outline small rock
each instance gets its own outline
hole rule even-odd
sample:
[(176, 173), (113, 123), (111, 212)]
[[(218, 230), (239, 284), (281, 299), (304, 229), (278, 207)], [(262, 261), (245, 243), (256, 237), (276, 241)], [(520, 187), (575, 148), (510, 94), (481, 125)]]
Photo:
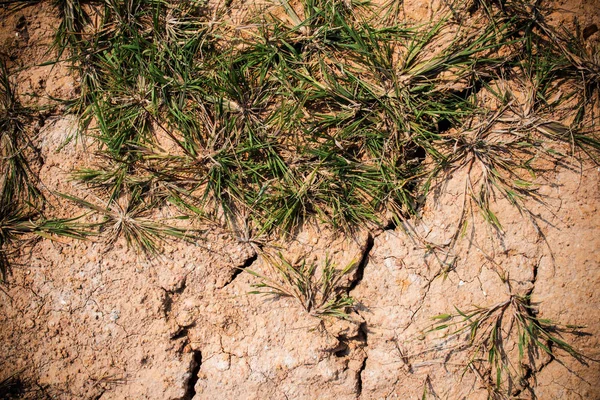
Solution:
[(194, 320), (194, 315), (190, 312), (186, 311), (182, 311), (180, 312), (179, 312), (176, 318), (176, 321), (179, 326), (189, 326), (193, 324)]
[(110, 315), (110, 320), (114, 322), (120, 318), (120, 314), (119, 310), (113, 310)]

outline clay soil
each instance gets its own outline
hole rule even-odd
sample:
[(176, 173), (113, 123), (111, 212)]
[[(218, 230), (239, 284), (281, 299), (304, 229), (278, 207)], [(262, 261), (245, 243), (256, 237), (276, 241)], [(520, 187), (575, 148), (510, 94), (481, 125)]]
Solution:
[[(289, 259), (324, 261), (326, 255), (342, 266), (353, 260), (362, 260), (347, 286), (357, 303), (349, 321), (317, 318), (304, 312), (295, 299), (250, 295), (257, 278), (239, 268), (268, 274), (270, 270), (251, 244), (232, 237), (228, 231), (210, 227), (198, 242), (167, 242), (159, 258), (149, 260), (128, 249), (124, 240), (110, 245), (101, 240), (42, 239), (31, 242), (12, 257), (12, 272), (0, 289), (0, 398), (122, 399), (487, 399), (491, 382), (478, 368), (464, 368), (471, 356), (464, 335), (447, 337), (443, 331), (423, 334), (433, 326), (432, 316), (502, 303), (513, 294), (530, 295), (540, 318), (584, 327), (562, 337), (587, 358), (578, 360), (558, 348), (554, 358), (542, 352), (529, 356), (522, 367), (528, 369), (525, 380), (513, 386), (511, 396), (530, 399), (600, 399), (600, 323), (600, 217), (600, 168), (582, 154), (545, 165), (545, 172), (535, 179), (544, 202), (528, 201), (534, 220), (501, 199), (492, 205), (504, 228), (500, 234), (476, 215), (450, 253), (437, 251), (424, 243), (449, 244), (456, 232), (463, 202), (465, 173), (459, 169), (441, 181), (423, 206), (420, 219), (406, 220), (407, 224), (343, 235), (323, 227), (307, 226), (293, 238), (267, 243), (282, 248)], [(50, 107), (34, 122), (35, 140), (42, 157), (39, 176), (57, 216), (76, 215), (82, 211), (51, 194), (54, 190), (85, 197), (85, 189), (69, 178), (74, 169), (93, 162), (94, 152), (82, 142), (63, 144), (74, 128), (75, 118), (53, 105), (50, 99), (75, 97), (78, 84), (65, 65), (43, 65), (58, 21), (52, 6), (43, 3), (17, 10), (0, 9), (0, 52), (7, 57), (22, 103)], [(552, 16), (557, 24), (600, 24), (595, 0), (559, 2), (565, 11)], [(428, 19), (441, 5), (416, 1), (405, 3), (405, 13), (415, 19)], [(518, 351), (516, 342), (505, 342), (509, 355)]]

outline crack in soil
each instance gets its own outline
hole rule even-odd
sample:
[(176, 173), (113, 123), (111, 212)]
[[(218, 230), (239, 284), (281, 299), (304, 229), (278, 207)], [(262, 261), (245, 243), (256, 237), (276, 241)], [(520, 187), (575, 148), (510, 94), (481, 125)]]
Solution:
[(185, 384), (185, 391), (184, 395), (180, 400), (191, 400), (195, 397), (196, 393), (195, 386), (199, 379), (199, 371), (201, 367), (202, 363), (202, 353), (198, 350), (192, 350), (192, 358), (189, 369), (190, 376)]
[(362, 375), (366, 368), (366, 364), (369, 356), (365, 356), (360, 369), (357, 372), (357, 389), (356, 387), (357, 398), (361, 398), (363, 388), (363, 384)]
[(362, 322), (359, 327), (358, 341), (359, 340), (363, 342), (364, 342), (365, 347), (368, 346), (368, 329), (367, 324), (366, 322)]
[(395, 230), (397, 227), (397, 222), (392, 218), (384, 225), (382, 229), (384, 232), (387, 231), (395, 231)]
[(358, 284), (362, 281), (364, 274), (364, 270), (368, 261), (370, 253), (374, 246), (374, 238), (369, 231), (366, 242), (363, 248), (361, 259), (357, 267), (355, 275), (353, 280), (352, 280), (348, 289), (348, 293), (349, 293), (356, 288)]
[[(537, 375), (547, 366), (555, 360), (555, 358), (551, 353), (549, 358), (537, 367), (533, 364), (527, 367), (526, 371), (521, 380), (523, 386), (513, 392), (513, 396), (518, 396), (527, 391), (534, 398), (536, 397), (535, 392), (535, 385), (530, 384), (532, 380), (534, 383), (537, 379)], [(539, 261), (534, 263), (532, 272), (533, 276), (531, 280), (531, 287), (526, 294), (527, 313), (533, 318), (535, 318), (535, 312), (532, 306), (530, 297), (534, 290), (538, 275)], [(547, 343), (547, 344), (551, 350), (551, 343)]]
[(176, 332), (171, 335), (170, 340), (178, 340), (183, 338), (187, 338), (190, 329), (194, 327), (196, 323), (192, 323), (192, 324), (184, 326), (181, 326)]
[(365, 370), (368, 357), (364, 348), (368, 347), (368, 328), (366, 322), (362, 322), (359, 327), (357, 336), (351, 339), (360, 341), (362, 344), (361, 349), (365, 356), (363, 360), (360, 368), (356, 374), (356, 388), (357, 398), (360, 398), (363, 389), (363, 385), (362, 374)]
[(424, 304), (425, 300), (429, 293), (432, 283), (440, 274), (436, 274), (432, 279), (426, 279), (427, 282), (424, 287), (425, 291), (421, 296), (417, 308), (413, 311), (410, 306), (407, 311), (411, 312), (410, 319), (409, 321), (402, 330), (404, 333), (409, 327), (415, 323), (416, 314), (421, 310)]
[(244, 270), (252, 265), (258, 258), (258, 254), (254, 251), (253, 255), (246, 259), (242, 265), (235, 267), (235, 268), (229, 280), (223, 287), (224, 288), (231, 284)]
[[(536, 398), (535, 389), (537, 385), (537, 375), (545, 368), (554, 361), (557, 360), (552, 356), (538, 366), (533, 365), (528, 367), (521, 381), (523, 385), (523, 387), (516, 389), (512, 394), (513, 398), (519, 396), (525, 391), (529, 393), (533, 397), (531, 398)], [(535, 382), (532, 385), (531, 381)]]
[(181, 295), (185, 291), (187, 283), (187, 276), (185, 276), (177, 285), (174, 289), (166, 289), (162, 287), (161, 288), (164, 292), (165, 297), (162, 303), (164, 316), (166, 318), (168, 318), (173, 306), (174, 301), (173, 298), (176, 295)]
[(354, 336), (349, 337), (344, 334), (334, 335), (338, 343), (333, 349), (326, 350), (331, 353), (336, 357), (340, 358), (349, 356), (356, 347), (351, 346), (351, 342), (358, 342), (358, 348), (361, 349), (368, 346), (368, 341), (367, 337), (368, 333), (366, 321), (359, 324), (358, 333)]
[(531, 296), (535, 288), (536, 283), (538, 275), (539, 263), (541, 261), (537, 260), (539, 261), (533, 264), (533, 269), (532, 274), (533, 276), (530, 282), (532, 283), (531, 287), (527, 292), (526, 297), (527, 297)]

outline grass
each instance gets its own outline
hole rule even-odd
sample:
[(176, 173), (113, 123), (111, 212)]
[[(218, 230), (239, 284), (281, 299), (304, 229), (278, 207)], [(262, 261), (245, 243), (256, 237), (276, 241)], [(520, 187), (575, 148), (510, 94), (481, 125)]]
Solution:
[[(279, 11), (255, 16), (242, 34), (234, 32), (224, 19), (227, 9), (218, 7), (210, 12), (203, 3), (191, 0), (174, 3), (154, 0), (101, 1), (57, 0), (53, 2), (61, 22), (54, 38), (59, 57), (67, 58), (80, 79), (80, 97), (66, 103), (80, 116), (80, 134), (95, 138), (101, 162), (74, 172), (72, 177), (108, 199), (105, 207), (80, 203), (104, 216), (117, 236), (122, 234), (146, 253), (156, 253), (154, 242), (164, 235), (177, 237), (185, 234), (140, 223), (123, 224), (171, 203), (192, 218), (210, 219), (233, 230), (236, 236), (292, 235), (306, 223), (324, 223), (346, 232), (370, 225), (384, 225), (389, 216), (397, 221), (416, 215), (432, 184), (459, 169), (467, 170), (465, 206), (473, 207), (500, 232), (503, 226), (492, 209), (496, 197), (503, 197), (526, 213), (525, 200), (537, 197), (534, 183), (537, 158), (555, 157), (553, 143), (563, 141), (596, 157), (600, 148), (592, 106), (598, 102), (598, 50), (584, 47), (582, 33), (573, 34), (552, 28), (544, 19), (548, 11), (539, 4), (513, 0), (501, 3), (478, 1), (468, 25), (463, 23), (460, 6), (428, 24), (410, 24), (389, 18), (392, 2), (377, 12), (369, 3), (307, 0), (294, 4), (279, 0)], [(29, 111), (17, 105), (4, 71), (3, 157), (7, 161), (2, 203), (9, 204), (14, 197), (26, 198), (31, 210), (39, 211), (39, 193), (25, 153), (35, 150), (24, 129)], [(518, 104), (515, 93), (494, 89), (495, 82), (516, 77), (531, 87), (528, 104)], [(550, 117), (568, 103), (571, 122), (562, 125)], [(479, 100), (482, 89), (495, 93), (499, 105), (493, 108)]]
[(457, 133), (444, 134), (437, 143), (449, 166), (443, 173), (448, 175), (458, 170), (466, 171), (465, 188), (466, 195), (463, 207), (463, 216), (468, 203), (473, 204), (481, 213), (485, 220), (500, 231), (502, 231), (501, 223), (492, 210), (491, 205), (499, 195), (524, 212), (528, 212), (524, 203), (526, 199), (543, 200), (537, 195), (536, 186), (532, 181), (536, 176), (535, 163), (537, 159), (554, 157), (544, 147), (544, 143), (535, 135), (537, 118), (532, 120), (518, 114), (511, 100), (494, 112), (483, 115), (479, 121), (470, 121), (470, 125)]
[[(481, 189), (472, 188), (471, 198), (488, 221), (500, 227), (489, 204), (496, 191), (516, 204), (534, 192), (526, 186), (531, 167), (512, 168), (517, 157), (539, 152), (540, 142), (523, 136), (522, 131), (507, 140), (489, 141), (494, 125), (472, 129), (474, 122), (495, 115), (477, 102), (477, 90), (515, 67), (535, 71), (539, 96), (535, 111), (542, 112), (555, 76), (568, 65), (578, 72), (560, 73), (565, 80), (574, 80), (583, 70), (593, 80), (593, 63), (577, 62), (575, 40), (548, 47), (540, 38), (549, 31), (541, 18), (529, 19), (525, 5), (514, 0), (499, 11), (484, 2), (485, 15), (470, 28), (455, 22), (451, 13), (430, 24), (413, 25), (376, 17), (367, 3), (304, 0), (297, 7), (283, 0), (277, 17), (268, 12), (254, 20), (248, 34), (227, 39), (231, 29), (217, 17), (227, 10), (217, 8), (211, 15), (199, 2), (187, 1), (176, 4), (148, 0), (133, 2), (102, 1), (101, 24), (92, 28), (78, 1), (57, 3), (65, 24), (72, 28), (57, 31), (57, 40), (70, 55), (82, 81), (81, 98), (71, 104), (81, 117), (81, 133), (95, 136), (107, 161), (102, 168), (87, 168), (76, 172), (73, 177), (93, 186), (108, 189), (112, 201), (133, 190), (153, 198), (143, 201), (158, 207), (171, 202), (195, 217), (210, 218), (235, 230), (235, 226), (250, 224), (255, 235), (291, 235), (306, 222), (320, 222), (348, 232), (366, 224), (384, 224), (382, 216), (391, 215), (397, 220), (418, 213), (419, 203), (437, 174), (477, 160), (484, 168)], [(595, 139), (581, 127), (568, 127), (569, 137), (552, 138), (594, 147)], [(177, 153), (155, 158), (159, 135), (177, 148)], [(509, 49), (525, 50), (525, 56), (499, 56)], [(146, 190), (149, 181), (166, 191)], [(424, 157), (430, 158), (432, 167), (422, 164)], [(449, 89), (458, 82), (464, 90)], [(447, 134), (449, 127), (459, 131), (454, 135)], [(562, 62), (551, 62), (560, 53)], [(454, 155), (447, 151), (456, 142)]]
[(89, 234), (85, 226), (77, 222), (78, 218), (56, 219), (46, 217), (43, 211), (46, 201), (39, 187), (39, 180), (33, 162), (38, 163), (39, 151), (35, 145), (30, 125), (35, 114), (35, 110), (22, 106), (11, 82), (9, 72), (4, 61), (0, 59), (0, 169), (1, 173), (0, 184), (0, 279), (5, 280), (10, 268), (10, 260), (13, 250), (29, 238), (33, 236), (49, 238), (60, 236), (83, 239)]
[[(537, 159), (561, 157), (555, 153), (555, 142), (567, 142), (595, 157), (599, 149), (592, 106), (598, 97), (597, 54), (582, 46), (582, 37), (555, 30), (544, 20), (548, 11), (538, 4), (515, 0), (501, 3), (479, 1), (475, 10), (463, 10), (459, 4), (433, 22), (422, 24), (406, 23), (390, 17), (393, 1), (379, 10), (367, 3), (307, 0), (292, 4), (285, 0), (248, 20), (243, 28), (235, 31), (226, 21), (227, 9), (218, 7), (209, 12), (202, 3), (190, 0), (174, 3), (149, 0), (95, 3), (100, 22), (92, 27), (82, 4), (74, 0), (56, 3), (67, 29), (58, 29), (56, 38), (81, 78), (81, 96), (68, 104), (80, 115), (80, 134), (96, 138), (102, 163), (75, 171), (73, 178), (109, 196), (107, 209), (134, 192), (147, 211), (172, 204), (191, 218), (208, 219), (231, 230), (235, 237), (293, 235), (306, 223), (322, 223), (344, 232), (416, 216), (431, 187), (457, 170), (467, 170), (462, 223), (472, 208), (501, 233), (503, 225), (493, 210), (496, 198), (503, 197), (531, 217), (525, 204), (530, 198), (540, 201), (535, 185)], [(519, 94), (495, 87), (502, 80), (520, 80), (529, 88), (527, 104), (520, 104)], [(576, 116), (566, 126), (551, 119), (557, 111)], [(484, 90), (496, 96), (496, 107), (480, 100)], [(465, 25), (466, 12), (473, 14)]]
[(35, 184), (35, 178), (32, 173), (26, 153), (31, 150), (31, 143), (32, 139), (27, 131), (27, 123), (31, 121), (33, 111), (22, 106), (17, 99), (14, 89), (9, 79), (9, 73), (3, 60), (0, 64), (0, 121), (2, 168), (2, 184), (1, 199), (3, 205), (8, 205), (20, 198), (26, 199), (29, 203), (34, 204), (40, 196)]
[(344, 280), (356, 267), (356, 262), (352, 262), (342, 269), (338, 269), (329, 257), (324, 260), (323, 264), (319, 269), (316, 263), (308, 263), (304, 260), (297, 265), (292, 264), (280, 254), (277, 261), (267, 254), (263, 254), (263, 258), (275, 273), (273, 277), (268, 276), (246, 269), (251, 274), (258, 278), (260, 282), (252, 286), (258, 289), (249, 293), (254, 294), (291, 298), (300, 304), (304, 311), (311, 315), (319, 318), (332, 317), (344, 319), (350, 319), (349, 312), (354, 304), (354, 299), (348, 296)]
[[(38, 149), (30, 124), (37, 111), (20, 105), (5, 64), (0, 64), (0, 143), (1, 149), (0, 272), (7, 273), (10, 252), (27, 237), (59, 235), (81, 239), (101, 233), (109, 244), (123, 237), (129, 246), (150, 257), (159, 256), (165, 239), (190, 240), (197, 232), (155, 220), (161, 210), (174, 205), (183, 219), (208, 221), (229, 229), (238, 240), (255, 244), (276, 236), (292, 236), (308, 223), (324, 224), (345, 233), (417, 217), (433, 186), (458, 171), (466, 172), (462, 217), (452, 247), (474, 209), (501, 235), (502, 225), (493, 208), (502, 197), (533, 219), (526, 206), (530, 200), (541, 201), (535, 183), (539, 159), (561, 159), (556, 145), (568, 142), (573, 154), (582, 150), (598, 161), (598, 116), (593, 113), (600, 97), (600, 49), (585, 47), (583, 33), (556, 30), (545, 19), (550, 11), (537, 0), (474, 1), (469, 8), (456, 1), (437, 20), (426, 23), (400, 22), (401, 1), (391, 1), (378, 8), (368, 2), (328, 0), (279, 1), (235, 27), (228, 19), (229, 4), (208, 9), (207, 3), (194, 0), (53, 0), (60, 22), (53, 42), (59, 60), (69, 62), (80, 83), (78, 98), (62, 102), (79, 117), (79, 135), (93, 138), (97, 162), (72, 172), (72, 178), (91, 192), (85, 199), (62, 195), (87, 211), (84, 215), (99, 221), (85, 224), (73, 219), (49, 219), (37, 176)], [(527, 374), (520, 363), (540, 350), (555, 358), (559, 348), (578, 359), (584, 359), (557, 334), (563, 327), (539, 318), (528, 296), (515, 297), (488, 307), (438, 316), (437, 330), (454, 328), (453, 334), (469, 333), (471, 363), (497, 393), (522, 381)], [(327, 257), (322, 265), (263, 255), (271, 270), (264, 275), (253, 272), (259, 282), (254, 293), (290, 297), (313, 316), (346, 318), (354, 303), (344, 283), (355, 264), (340, 269)], [(510, 338), (518, 343), (519, 359), (514, 361), (501, 344)], [(518, 82), (521, 90), (503, 86), (503, 82)], [(448, 248), (431, 244), (432, 250), (444, 253)]]
[[(259, 233), (291, 233), (307, 220), (315, 218), (346, 230), (368, 222), (377, 222), (384, 211), (415, 213), (414, 176), (419, 168), (405, 159), (434, 137), (438, 118), (457, 118), (469, 108), (464, 100), (437, 90), (431, 79), (445, 68), (470, 68), (469, 56), (494, 47), (495, 33), (484, 31), (461, 50), (459, 38), (433, 59), (420, 59), (418, 53), (437, 35), (441, 25), (430, 27), (421, 34), (414, 28), (397, 26), (375, 29), (356, 19), (348, 8), (306, 3), (303, 22), (288, 5), (286, 9), (295, 25), (287, 26), (280, 20), (266, 21), (253, 39), (238, 47), (212, 52), (217, 39), (207, 27), (201, 10), (190, 2), (173, 21), (171, 9), (160, 3), (148, 2), (135, 7), (106, 6), (104, 25), (93, 39), (80, 39), (71, 51), (82, 59), (80, 72), (84, 86), (78, 109), (82, 111), (82, 129), (88, 129), (92, 114), (97, 128), (88, 132), (98, 140), (111, 165), (107, 171), (85, 169), (74, 175), (89, 184), (111, 184), (112, 200), (136, 185), (135, 178), (125, 178), (147, 162), (137, 149), (156, 145), (155, 124), (183, 151), (179, 166), (156, 178), (162, 182), (187, 181), (185, 207), (230, 221), (240, 213), (249, 214)], [(381, 65), (389, 53), (402, 50), (405, 58), (394, 65)], [(313, 32), (308, 27), (316, 21), (324, 27)], [(401, 136), (400, 132), (414, 130), (417, 134)], [(400, 78), (413, 75), (416, 79), (400, 82)], [(404, 69), (392, 73), (401, 63)], [(417, 33), (416, 40), (407, 38)]]
[(76, 47), (81, 38), (85, 26), (91, 22), (90, 18), (84, 7), (85, 3), (78, 0), (54, 0), (54, 5), (58, 11), (60, 20), (60, 24), (55, 35), (54, 46), (58, 51), (59, 57), (65, 49)]
[(144, 202), (137, 192), (126, 197), (124, 206), (117, 201), (110, 200), (106, 207), (99, 206), (85, 200), (66, 195), (64, 197), (102, 216), (102, 221), (96, 224), (100, 231), (105, 233), (109, 244), (114, 243), (120, 236), (124, 237), (128, 245), (148, 256), (156, 256), (160, 254), (159, 242), (163, 241), (166, 236), (179, 239), (188, 239), (192, 237), (192, 230), (185, 230), (154, 221), (147, 215), (153, 206)]
[[(464, 334), (468, 339), (467, 351), (468, 355), (467, 369), (472, 369), (488, 386), (491, 398), (501, 398), (505, 395), (516, 395), (531, 385), (527, 380), (535, 371), (535, 362), (543, 352), (553, 359), (560, 357), (563, 352), (583, 363), (588, 359), (563, 338), (564, 333), (579, 334), (583, 326), (562, 326), (547, 319), (539, 318), (536, 305), (532, 304), (529, 296), (511, 295), (508, 300), (486, 307), (476, 307), (466, 311), (455, 308), (455, 313), (438, 315), (433, 317), (437, 322), (429, 332), (448, 330), (448, 336), (460, 337)], [(511, 343), (516, 343), (518, 355), (516, 357), (510, 350)]]

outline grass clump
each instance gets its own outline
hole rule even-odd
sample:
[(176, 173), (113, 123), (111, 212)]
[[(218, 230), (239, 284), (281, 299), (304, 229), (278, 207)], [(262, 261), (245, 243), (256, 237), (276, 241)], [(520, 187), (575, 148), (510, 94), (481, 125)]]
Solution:
[(181, 239), (187, 239), (192, 236), (187, 230), (159, 223), (148, 217), (152, 205), (146, 204), (138, 194), (134, 193), (127, 198), (124, 206), (117, 201), (110, 201), (105, 208), (75, 197), (62, 195), (68, 199), (102, 216), (102, 220), (95, 226), (107, 235), (109, 245), (113, 243), (120, 237), (124, 237), (128, 245), (148, 256), (156, 256), (160, 254), (158, 244), (166, 237)]
[[(186, 210), (230, 224), (244, 214), (257, 234), (292, 233), (309, 219), (323, 222), (347, 231), (367, 223), (381, 223), (383, 214), (407, 215), (416, 213), (420, 179), (427, 173), (419, 166), (425, 153), (439, 160), (440, 154), (431, 143), (439, 137), (440, 123), (455, 124), (475, 111), (471, 100), (443, 87), (441, 76), (450, 74), (457, 80), (469, 80), (500, 63), (490, 54), (508, 40), (509, 28), (506, 24), (495, 29), (459, 29), (450, 42), (443, 41), (448, 18), (430, 26), (386, 25), (375, 27), (365, 16), (368, 10), (366, 5), (312, 1), (302, 2), (302, 11), (297, 11), (286, 2), (281, 4), (287, 18), (266, 17), (258, 22), (256, 31), (234, 44), (223, 39), (222, 28), (195, 2), (171, 3), (148, 1), (119, 5), (106, 1), (101, 25), (69, 47), (81, 74), (82, 94), (77, 104), (82, 116), (82, 129), (97, 138), (110, 167), (105, 170), (89, 168), (76, 172), (75, 177), (93, 185), (110, 185), (111, 200), (135, 190), (148, 194), (140, 185), (148, 180), (129, 177), (139, 171), (163, 188), (175, 188), (184, 197), (152, 192), (163, 200), (175, 202)], [(179, 150), (166, 171), (157, 167), (157, 159), (150, 156), (157, 144), (157, 135), (163, 136)]]
[[(474, 206), (500, 233), (503, 227), (492, 206), (500, 196), (527, 214), (526, 199), (541, 201), (534, 184), (538, 158), (561, 158), (552, 145), (563, 141), (596, 157), (600, 148), (594, 106), (598, 104), (600, 72), (598, 50), (583, 46), (583, 36), (553, 29), (546, 21), (541, 2), (479, 0), (472, 3), (468, 25), (453, 8), (436, 21), (424, 24), (401, 22), (394, 16), (401, 2), (390, 1), (379, 10), (364, 1), (278, 0), (279, 8), (250, 18), (247, 25), (234, 29), (225, 22), (226, 8), (207, 9), (207, 3), (193, 0), (54, 0), (61, 22), (54, 41), (59, 54), (70, 61), (80, 80), (80, 97), (65, 103), (80, 117), (80, 133), (96, 140), (99, 163), (73, 172), (72, 177), (107, 201), (93, 202), (68, 195), (63, 196), (100, 217), (98, 223), (83, 226), (74, 219), (47, 219), (43, 212), (45, 206), (31, 162), (37, 152), (27, 128), (34, 111), (20, 106), (3, 63), (0, 79), (1, 188), (0, 197), (0, 272), (7, 272), (7, 250), (27, 234), (86, 237), (92, 227), (105, 234), (110, 244), (123, 237), (128, 245), (153, 258), (160, 254), (160, 244), (167, 238), (190, 239), (190, 231), (152, 219), (166, 206), (174, 205), (187, 217), (196, 217), (226, 226), (239, 238), (250, 243), (267, 235), (292, 235), (308, 222), (323, 223), (344, 231), (415, 217), (434, 183), (459, 170), (466, 171), (464, 206), (457, 234), (464, 226), (468, 206)], [(512, 295), (508, 300), (489, 307), (441, 315), (436, 330), (453, 329), (452, 334), (469, 333), (470, 367), (478, 370), (496, 393), (524, 384), (529, 373), (523, 363), (540, 351), (554, 357), (558, 348), (578, 359), (585, 359), (558, 335), (562, 327), (538, 317), (529, 297)], [(251, 272), (259, 280), (253, 293), (294, 298), (311, 316), (348, 318), (354, 302), (345, 283), (355, 264), (340, 269), (327, 257), (323, 263), (291, 263), (280, 255), (277, 259), (264, 255), (276, 277)], [(510, 90), (498, 89), (500, 81), (522, 82), (526, 99)], [(515, 363), (502, 344), (510, 339), (518, 343), (519, 357)], [(560, 112), (573, 117), (559, 123), (552, 118)], [(482, 100), (484, 91), (492, 95), (493, 105)]]
[(52, 219), (45, 216), (43, 211), (46, 201), (39, 188), (39, 180), (32, 164), (37, 161), (38, 153), (30, 125), (34, 120), (35, 111), (21, 105), (10, 81), (9, 72), (4, 61), (0, 59), (0, 225), (0, 279), (5, 279), (10, 267), (9, 258), (11, 251), (31, 234), (41, 237), (63, 236), (82, 239), (89, 234), (85, 227), (77, 222), (78, 218)]
[[(535, 155), (544, 145), (515, 125), (505, 132), (514, 137), (489, 141), (492, 125), (472, 129), (473, 121), (506, 117), (488, 109), (477, 100), (478, 91), (496, 78), (520, 68), (537, 82), (534, 112), (545, 113), (557, 74), (570, 81), (576, 74), (562, 73), (564, 65), (574, 65), (575, 47), (547, 45), (549, 32), (540, 12), (528, 15), (526, 5), (514, 0), (500, 9), (486, 2), (478, 3), (485, 12), (466, 27), (451, 13), (430, 24), (401, 23), (365, 3), (306, 0), (294, 5), (282, 0), (278, 12), (252, 17), (243, 34), (235, 35), (224, 21), (225, 9), (217, 8), (210, 13), (200, 2), (128, 1), (121, 3), (106, 0), (97, 8), (101, 22), (93, 28), (83, 13), (72, 13), (73, 31), (86, 32), (71, 40), (59, 29), (58, 34), (81, 77), (82, 96), (72, 104), (81, 116), (81, 130), (97, 139), (106, 162), (102, 168), (80, 169), (73, 177), (108, 190), (112, 201), (136, 190), (155, 208), (171, 202), (189, 214), (211, 219), (234, 230), (243, 225), (254, 235), (292, 234), (307, 221), (318, 221), (349, 232), (364, 224), (383, 224), (386, 217), (400, 219), (418, 213), (419, 204), (438, 174), (477, 160), (484, 168), (481, 190), (472, 189), (472, 198), (489, 222), (500, 227), (489, 205), (496, 189), (515, 204), (535, 192), (524, 184), (532, 169), (528, 164), (513, 168), (518, 155)], [(552, 140), (577, 139), (577, 143), (595, 143), (580, 125)], [(60, 3), (61, 10), (84, 10), (79, 2)]]
[[(544, 353), (553, 359), (560, 357), (563, 351), (582, 363), (586, 363), (586, 357), (578, 351), (563, 338), (564, 333), (578, 334), (583, 327), (570, 325), (562, 326), (550, 320), (539, 317), (537, 307), (532, 303), (529, 295), (511, 295), (508, 300), (486, 307), (476, 307), (466, 311), (455, 308), (456, 313), (442, 314), (433, 317), (437, 322), (429, 332), (445, 330), (449, 331), (448, 336), (459, 337), (464, 335), (467, 339), (468, 362), (465, 371), (470, 368), (487, 385), (492, 398), (505, 398), (505, 395), (516, 396), (531, 386), (528, 380), (536, 371), (535, 359), (540, 359), (540, 354)], [(512, 343), (516, 344), (517, 352), (509, 350)]]
[(264, 253), (264, 258), (270, 267), (276, 271), (276, 277), (272, 278), (250, 270), (246, 271), (259, 278), (260, 282), (252, 286), (258, 289), (249, 293), (253, 294), (270, 295), (282, 297), (289, 297), (295, 299), (309, 315), (321, 318), (329, 316), (344, 319), (350, 319), (348, 312), (352, 309), (355, 300), (347, 294), (348, 285), (344, 284), (356, 266), (356, 262), (352, 262), (342, 269), (338, 269), (328, 256), (320, 268), (313, 262), (308, 264), (304, 259), (298, 264), (292, 264), (280, 254), (277, 261)]

